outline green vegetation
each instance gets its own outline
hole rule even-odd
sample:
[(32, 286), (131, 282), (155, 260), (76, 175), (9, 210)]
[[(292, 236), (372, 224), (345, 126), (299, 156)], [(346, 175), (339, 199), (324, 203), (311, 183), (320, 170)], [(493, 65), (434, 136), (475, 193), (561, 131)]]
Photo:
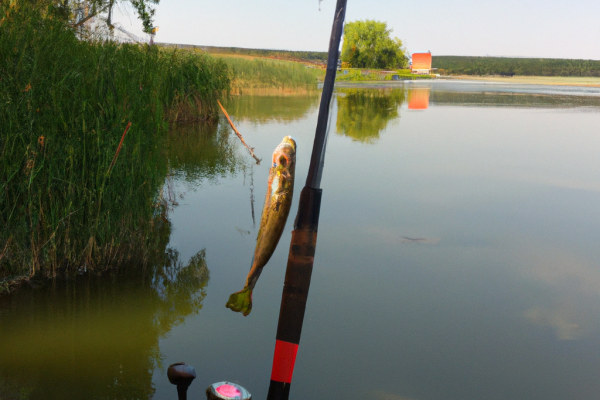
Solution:
[(280, 50), (258, 49), (254, 49), (231, 47), (194, 46), (201, 49), (206, 52), (213, 54), (225, 54), (260, 57), (281, 59), (284, 60), (291, 60), (296, 61), (300, 60), (311, 61), (320, 61), (327, 62), (328, 52), (306, 51), (294, 51)]
[[(152, 246), (153, 232), (164, 219), (164, 207), (159, 195), (167, 173), (167, 163), (163, 148), (169, 121), (204, 120), (217, 116), (216, 95), (229, 88), (231, 71), (222, 60), (181, 51), (160, 51), (155, 47), (79, 41), (56, 8), (3, 2), (0, 7), (0, 176), (0, 286), (18, 277), (30, 277), (37, 273), (50, 277), (63, 270), (109, 267), (130, 260), (144, 264), (148, 249)], [(130, 121), (132, 126), (122, 140), (123, 132)]]
[[(267, 93), (292, 91), (298, 93), (300, 88), (311, 90), (316, 90), (317, 78), (324, 76), (325, 70), (309, 67), (297, 62), (256, 57), (246, 57), (232, 52), (228, 54), (214, 54), (214, 56), (227, 64), (232, 72), (232, 79), (231, 86), (235, 93), (242, 89), (246, 92), (251, 89), (254, 94), (262, 90)], [(206, 54), (201, 46), (177, 46), (184, 51), (193, 54)], [(160, 47), (170, 49), (169, 45)]]
[(387, 71), (369, 70), (365, 70), (350, 68), (352, 69), (344, 69), (336, 75), (336, 81), (391, 81), (394, 75), (398, 75), (399, 80), (431, 79), (431, 75), (421, 75), (411, 74), (409, 70)]
[[(50, 5), (55, 7), (58, 15), (72, 27), (77, 28), (83, 27), (85, 23), (95, 17), (103, 16), (95, 19), (106, 22), (106, 27), (112, 28), (112, 14), (115, 7), (119, 8), (126, 4), (134, 10), (144, 27), (145, 33), (151, 33), (153, 28), (153, 18), (155, 11), (153, 6), (158, 5), (160, 0), (57, 0), (41, 1), (35, 0), (30, 3), (40, 6)], [(11, 0), (16, 4), (18, 0)]]
[(526, 58), (482, 57), (450, 56), (434, 56), (432, 60), (432, 67), (437, 68), (439, 73), (443, 74), (466, 75), (506, 75), (510, 76), (514, 75), (537, 76), (571, 76), (600, 77), (600, 61), (590, 60), (550, 59)]
[(344, 27), (344, 38), (341, 57), (342, 61), (349, 63), (352, 68), (405, 68), (407, 64), (407, 60), (402, 42), (399, 38), (390, 39), (390, 34), (392, 30), (387, 28), (387, 23), (371, 20), (348, 22)]
[(304, 88), (316, 89), (317, 83), (317, 76), (324, 75), (321, 70), (307, 67), (297, 62), (275, 61), (267, 59), (251, 59), (236, 57), (224, 57), (222, 58), (232, 70), (234, 78), (232, 84), (233, 89), (267, 89)]
[(376, 81), (384, 79), (384, 75), (366, 71), (364, 74), (360, 69), (345, 69), (337, 73), (336, 77), (336, 81)]

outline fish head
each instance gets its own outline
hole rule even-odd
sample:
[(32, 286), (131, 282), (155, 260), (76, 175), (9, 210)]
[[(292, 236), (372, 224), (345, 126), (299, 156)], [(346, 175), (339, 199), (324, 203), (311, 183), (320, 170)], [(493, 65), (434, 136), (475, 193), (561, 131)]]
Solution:
[(295, 167), (296, 155), (296, 141), (290, 136), (286, 136), (274, 151), (272, 161), (272, 167), (277, 169), (280, 173), (285, 175), (293, 173)]

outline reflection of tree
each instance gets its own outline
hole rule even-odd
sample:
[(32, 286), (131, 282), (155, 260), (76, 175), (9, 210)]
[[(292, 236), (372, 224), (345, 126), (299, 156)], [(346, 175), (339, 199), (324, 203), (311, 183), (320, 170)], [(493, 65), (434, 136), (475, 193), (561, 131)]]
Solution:
[[(144, 253), (142, 258), (122, 262), (119, 270), (105, 273), (101, 276), (89, 273), (61, 280), (34, 290), (24, 287), (9, 297), (0, 298), (0, 399), (63, 399), (67, 398), (98, 399), (149, 399), (153, 396), (152, 376), (154, 368), (162, 366), (158, 340), (187, 317), (201, 310), (209, 275), (203, 249), (185, 265), (180, 261), (178, 252), (167, 247), (172, 227), (166, 217), (167, 203), (159, 201), (152, 223), (141, 225), (138, 234), (144, 238)], [(171, 133), (168, 142), (167, 153), (171, 167), (190, 179), (212, 179), (235, 172), (240, 164), (226, 130), (218, 131), (216, 125), (211, 127), (187, 126)]]
[(585, 107), (600, 107), (600, 97), (588, 96), (555, 95), (551, 94), (537, 94), (506, 92), (485, 92), (479, 91), (467, 92), (445, 91), (434, 91), (432, 94), (432, 103), (436, 105), (469, 106), (515, 107), (556, 108)]
[(337, 97), (338, 106), (338, 110), (336, 130), (338, 134), (347, 136), (357, 141), (368, 143), (373, 143), (379, 138), (379, 134), (387, 125), (389, 121), (399, 117), (399, 107), (406, 99), (406, 94), (405, 90), (399, 89), (340, 89), (340, 93)]
[[(0, 308), (0, 399), (65, 399), (70, 398), (93, 399), (149, 399), (153, 396), (152, 375), (154, 369), (161, 366), (159, 339), (187, 317), (196, 313), (201, 309), (209, 277), (204, 250), (195, 255), (184, 267), (176, 250), (164, 249), (164, 240), (162, 250), (157, 252), (143, 271), (128, 268), (101, 276), (90, 274), (56, 282), (50, 286), (28, 291), (23, 288), (11, 297), (3, 300), (6, 304)], [(163, 238), (168, 240), (169, 226), (161, 228)]]
[[(169, 204), (163, 191), (162, 201), (156, 202), (156, 190), (148, 190), (136, 205), (149, 207), (148, 223), (140, 224), (136, 233), (143, 241), (138, 257), (119, 259), (106, 263), (120, 268), (99, 276), (90, 272), (55, 281), (34, 290), (25, 285), (11, 296), (0, 297), (0, 399), (149, 399), (153, 396), (152, 376), (154, 369), (162, 366), (159, 342), (171, 329), (201, 309), (209, 278), (204, 249), (183, 265), (177, 251), (167, 247), (172, 230), (166, 214)], [(174, 173), (187, 179), (210, 180), (233, 174), (243, 166), (241, 157), (236, 156), (237, 139), (224, 127), (206, 124), (178, 126), (170, 133), (165, 146), (161, 142), (153, 158), (148, 160), (164, 179), (167, 161)], [(131, 204), (113, 206), (127, 213)]]

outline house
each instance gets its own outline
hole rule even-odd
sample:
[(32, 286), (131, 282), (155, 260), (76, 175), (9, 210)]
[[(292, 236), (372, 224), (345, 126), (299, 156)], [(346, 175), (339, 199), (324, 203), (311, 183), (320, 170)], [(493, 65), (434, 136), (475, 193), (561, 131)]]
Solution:
[(432, 66), (432, 56), (430, 52), (425, 53), (412, 53), (412, 60), (410, 65), (411, 73), (416, 74), (431, 74)]

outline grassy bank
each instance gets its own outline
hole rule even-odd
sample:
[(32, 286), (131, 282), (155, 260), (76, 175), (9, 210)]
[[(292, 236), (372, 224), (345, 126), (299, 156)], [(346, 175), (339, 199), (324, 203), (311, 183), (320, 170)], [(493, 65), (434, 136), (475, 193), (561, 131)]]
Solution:
[(190, 49), (192, 50), (197, 49), (201, 50), (210, 54), (259, 57), (283, 60), (299, 61), (318, 62), (326, 62), (328, 56), (328, 52), (308, 51), (299, 51), (279, 50), (226, 47), (205, 46), (191, 45), (178, 45), (163, 43), (159, 45), (166, 47), (174, 47)]
[(397, 70), (393, 71), (387, 70), (373, 70), (353, 68), (343, 68), (342, 71), (337, 73), (336, 80), (341, 82), (346, 81), (356, 82), (379, 81), (391, 81), (394, 75), (398, 75), (399, 80), (431, 79), (431, 75), (421, 75), (413, 74), (408, 70)]
[[(317, 79), (325, 76), (325, 70), (317, 68), (310, 68), (299, 62), (283, 60), (277, 60), (256, 55), (242, 54), (227, 51), (223, 53), (211, 53), (213, 57), (223, 61), (231, 69), (231, 89), (230, 94), (238, 95), (243, 93), (256, 95), (264, 94), (269, 95), (304, 94), (317, 90)], [(203, 46), (187, 46), (177, 45), (181, 50), (190, 54), (207, 55)], [(236, 48), (215, 48), (210, 49), (232, 49)], [(163, 45), (162, 49), (171, 49)]]
[(439, 73), (453, 75), (511, 75), (534, 76), (547, 76), (600, 77), (600, 60), (550, 59), (526, 58), (492, 57), (441, 56), (434, 56), (432, 59), (432, 67), (437, 68)]
[(296, 92), (301, 88), (312, 89), (316, 89), (317, 81), (317, 77), (323, 75), (323, 71), (316, 69), (306, 67), (299, 63), (256, 58), (257, 59), (251, 59), (236, 57), (221, 57), (233, 71), (232, 89), (239, 90), (276, 89), (284, 92), (288, 90)]
[[(160, 51), (155, 47), (81, 42), (49, 6), (27, 3), (11, 7), (4, 1), (0, 6), (0, 101), (0, 285), (5, 287), (10, 280), (39, 273), (47, 277), (63, 270), (86, 268), (101, 268), (128, 261), (143, 262), (155, 226), (161, 222), (159, 194), (167, 172), (166, 158), (162, 152), (162, 145), (169, 122), (211, 118), (217, 116), (216, 95), (230, 87), (230, 68), (222, 61), (208, 56), (179, 51)], [(123, 138), (124, 129), (131, 121), (131, 127)]]

